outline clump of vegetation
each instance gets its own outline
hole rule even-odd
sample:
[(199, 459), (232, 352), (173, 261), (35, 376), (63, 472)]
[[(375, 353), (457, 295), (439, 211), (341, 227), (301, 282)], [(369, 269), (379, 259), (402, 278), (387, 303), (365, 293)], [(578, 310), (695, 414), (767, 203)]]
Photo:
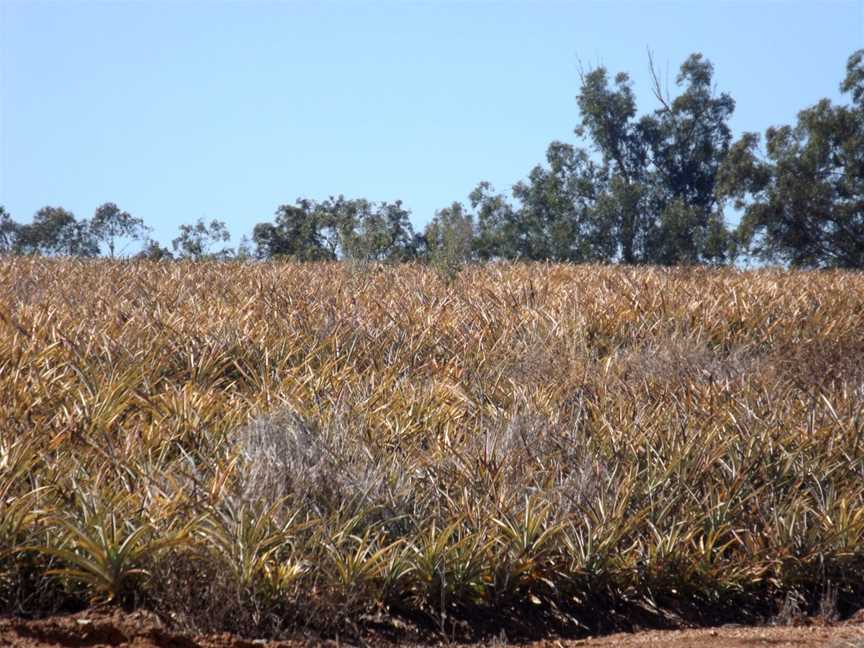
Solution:
[(335, 263), (278, 264), (113, 262), (14, 258), (0, 261), (0, 611), (33, 614), (105, 601), (152, 608), (186, 628), (275, 636), (303, 629), (343, 637), (371, 626), (460, 637), (595, 631), (636, 625), (775, 618), (791, 612), (843, 616), (864, 603), (864, 414), (864, 279), (860, 274), (517, 264), (465, 265), (458, 281), (446, 286), (430, 267), (384, 265), (357, 283)]
[(427, 227), (424, 235), (428, 251), (428, 256), (432, 266), (445, 283), (449, 284), (453, 282), (458, 274), (473, 257), (473, 220), (470, 214), (465, 213), (461, 204), (457, 202), (445, 209), (439, 210), (432, 221)]

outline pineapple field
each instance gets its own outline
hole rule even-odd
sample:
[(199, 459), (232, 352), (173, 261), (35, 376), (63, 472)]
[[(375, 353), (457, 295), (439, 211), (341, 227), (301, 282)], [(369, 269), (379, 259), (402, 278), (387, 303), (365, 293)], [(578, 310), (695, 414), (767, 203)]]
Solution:
[(468, 266), (453, 278), (415, 264), (164, 262), (21, 258), (0, 259), (0, 614), (34, 617), (104, 605), (150, 612), (189, 632), (230, 632), (264, 639), (293, 636), (469, 639), (587, 635), (639, 627), (665, 628), (814, 617), (843, 620), (864, 606), (864, 275), (855, 272), (615, 267), (509, 263)]

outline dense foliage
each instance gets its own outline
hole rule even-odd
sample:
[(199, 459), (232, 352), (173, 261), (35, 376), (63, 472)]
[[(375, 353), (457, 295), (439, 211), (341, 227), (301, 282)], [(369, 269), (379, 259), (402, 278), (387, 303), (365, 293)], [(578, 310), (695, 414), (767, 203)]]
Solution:
[[(670, 97), (651, 63), (657, 109), (639, 116), (630, 76), (600, 68), (583, 71), (577, 100), (580, 116), (575, 133), (588, 145), (584, 148), (558, 141), (549, 144), (546, 163), (535, 166), (525, 179), (513, 185), (510, 199), (482, 181), (469, 196), (469, 207), (457, 202), (437, 213), (422, 234), (415, 234), (403, 202), (376, 202), (339, 195), (320, 201), (301, 198), (277, 208), (274, 221), (255, 224), (251, 238), (236, 250), (218, 246), (231, 238), (221, 220), (182, 225), (170, 251), (149, 239), (139, 256), (146, 258), (224, 259), (229, 257), (310, 261), (345, 259), (365, 262), (427, 260), (448, 277), (468, 261), (496, 259), (667, 265), (728, 264), (742, 256), (801, 267), (864, 268), (864, 49), (850, 55), (841, 91), (851, 97), (851, 105), (834, 105), (826, 99), (800, 112), (796, 125), (768, 128), (764, 155), (759, 149), (759, 134), (745, 133), (735, 143), (729, 125), (736, 103), (729, 94), (715, 92), (713, 65), (699, 53), (686, 58), (675, 80), (679, 94)], [(97, 209), (92, 219), (80, 221), (60, 207), (44, 207), (27, 226), (19, 224), (0, 206), (0, 253), (97, 256), (104, 245), (112, 258), (117, 242), (142, 240), (148, 231), (143, 222), (108, 202)], [(744, 214), (739, 225), (730, 229), (725, 209), (731, 203)]]
[[(338, 263), (168, 263), (18, 258), (0, 261), (0, 612), (32, 613), (102, 601), (148, 606), (183, 627), (272, 635), (303, 627), (343, 637), (369, 626), (457, 635), (598, 630), (629, 625), (763, 618), (781, 611), (845, 613), (864, 602), (864, 278), (858, 273), (632, 268), (563, 264), (493, 264), (469, 267), (448, 281), (420, 264), (360, 268)], [(461, 229), (455, 209), (437, 226)]]
[(756, 153), (759, 138), (754, 134), (746, 134), (735, 145), (721, 175), (723, 192), (737, 198), (738, 206), (745, 210), (740, 229), (741, 238), (758, 255), (766, 259), (783, 261), (796, 266), (812, 266), (864, 268), (864, 49), (850, 57), (842, 90), (852, 95), (852, 106), (836, 106), (826, 99), (799, 113), (797, 125), (769, 129), (766, 133), (767, 159), (760, 159)]

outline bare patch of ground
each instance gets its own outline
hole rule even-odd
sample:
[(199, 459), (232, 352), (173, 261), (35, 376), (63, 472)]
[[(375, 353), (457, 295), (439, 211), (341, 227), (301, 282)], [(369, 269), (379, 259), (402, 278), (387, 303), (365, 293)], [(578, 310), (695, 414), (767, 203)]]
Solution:
[[(272, 648), (298, 648), (317, 645), (326, 645), (334, 648), (347, 645), (332, 641), (301, 640), (274, 642), (255, 641), (228, 635), (189, 636), (169, 630), (155, 615), (142, 611), (127, 613), (118, 610), (92, 611), (38, 620), (10, 618), (0, 619), (0, 646), (14, 648), (255, 648), (262, 646)], [(760, 647), (783, 648), (864, 648), (864, 609), (848, 621), (831, 625), (806, 625), (794, 627), (754, 627), (724, 626), (715, 628), (625, 633), (578, 640), (551, 640), (530, 644), (530, 648), (597, 648), (614, 646), (688, 648), (749, 648)], [(373, 646), (395, 646), (389, 642), (373, 640), (363, 644)]]
[(864, 648), (864, 625), (846, 625), (833, 626), (771, 627), (732, 627), (671, 631), (648, 631), (610, 635), (604, 637), (573, 641), (555, 641), (533, 644), (538, 648), (583, 648), (595, 648), (617, 646), (655, 648), (753, 648), (757, 647), (788, 648)]

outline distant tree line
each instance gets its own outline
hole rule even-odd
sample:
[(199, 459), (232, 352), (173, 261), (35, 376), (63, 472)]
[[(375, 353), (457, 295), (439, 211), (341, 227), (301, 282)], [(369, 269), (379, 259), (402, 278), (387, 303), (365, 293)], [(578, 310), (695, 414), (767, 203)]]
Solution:
[[(98, 207), (91, 218), (80, 220), (59, 206), (41, 208), (29, 224), (19, 224), (0, 206), (0, 253), (84, 256), (125, 256), (130, 243), (144, 242), (138, 258), (238, 258), (314, 260), (349, 259), (390, 262), (425, 260), (450, 275), (466, 262), (508, 259), (667, 265), (690, 264), (725, 265), (742, 256), (800, 267), (864, 268), (864, 49), (850, 55), (840, 90), (851, 98), (849, 105), (835, 105), (827, 98), (799, 112), (796, 124), (766, 130), (763, 150), (759, 133), (746, 133), (734, 142), (729, 124), (736, 105), (731, 95), (715, 91), (713, 65), (699, 53), (687, 57), (675, 80), (675, 97), (666, 90), (651, 60), (655, 110), (639, 116), (630, 78), (625, 72), (611, 76), (604, 66), (582, 71), (577, 101), (580, 117), (575, 133), (588, 145), (584, 148), (557, 141), (549, 144), (545, 164), (539, 164), (505, 196), (483, 181), (469, 194), (467, 204), (456, 202), (438, 211), (422, 233), (415, 233), (404, 203), (332, 197), (320, 202), (302, 198), (277, 208), (273, 222), (259, 222), (235, 250), (227, 246), (230, 236), (225, 223), (215, 220), (181, 226), (169, 250), (150, 238), (146, 224), (110, 202)], [(725, 212), (731, 206), (741, 214), (740, 225), (730, 229)]]

